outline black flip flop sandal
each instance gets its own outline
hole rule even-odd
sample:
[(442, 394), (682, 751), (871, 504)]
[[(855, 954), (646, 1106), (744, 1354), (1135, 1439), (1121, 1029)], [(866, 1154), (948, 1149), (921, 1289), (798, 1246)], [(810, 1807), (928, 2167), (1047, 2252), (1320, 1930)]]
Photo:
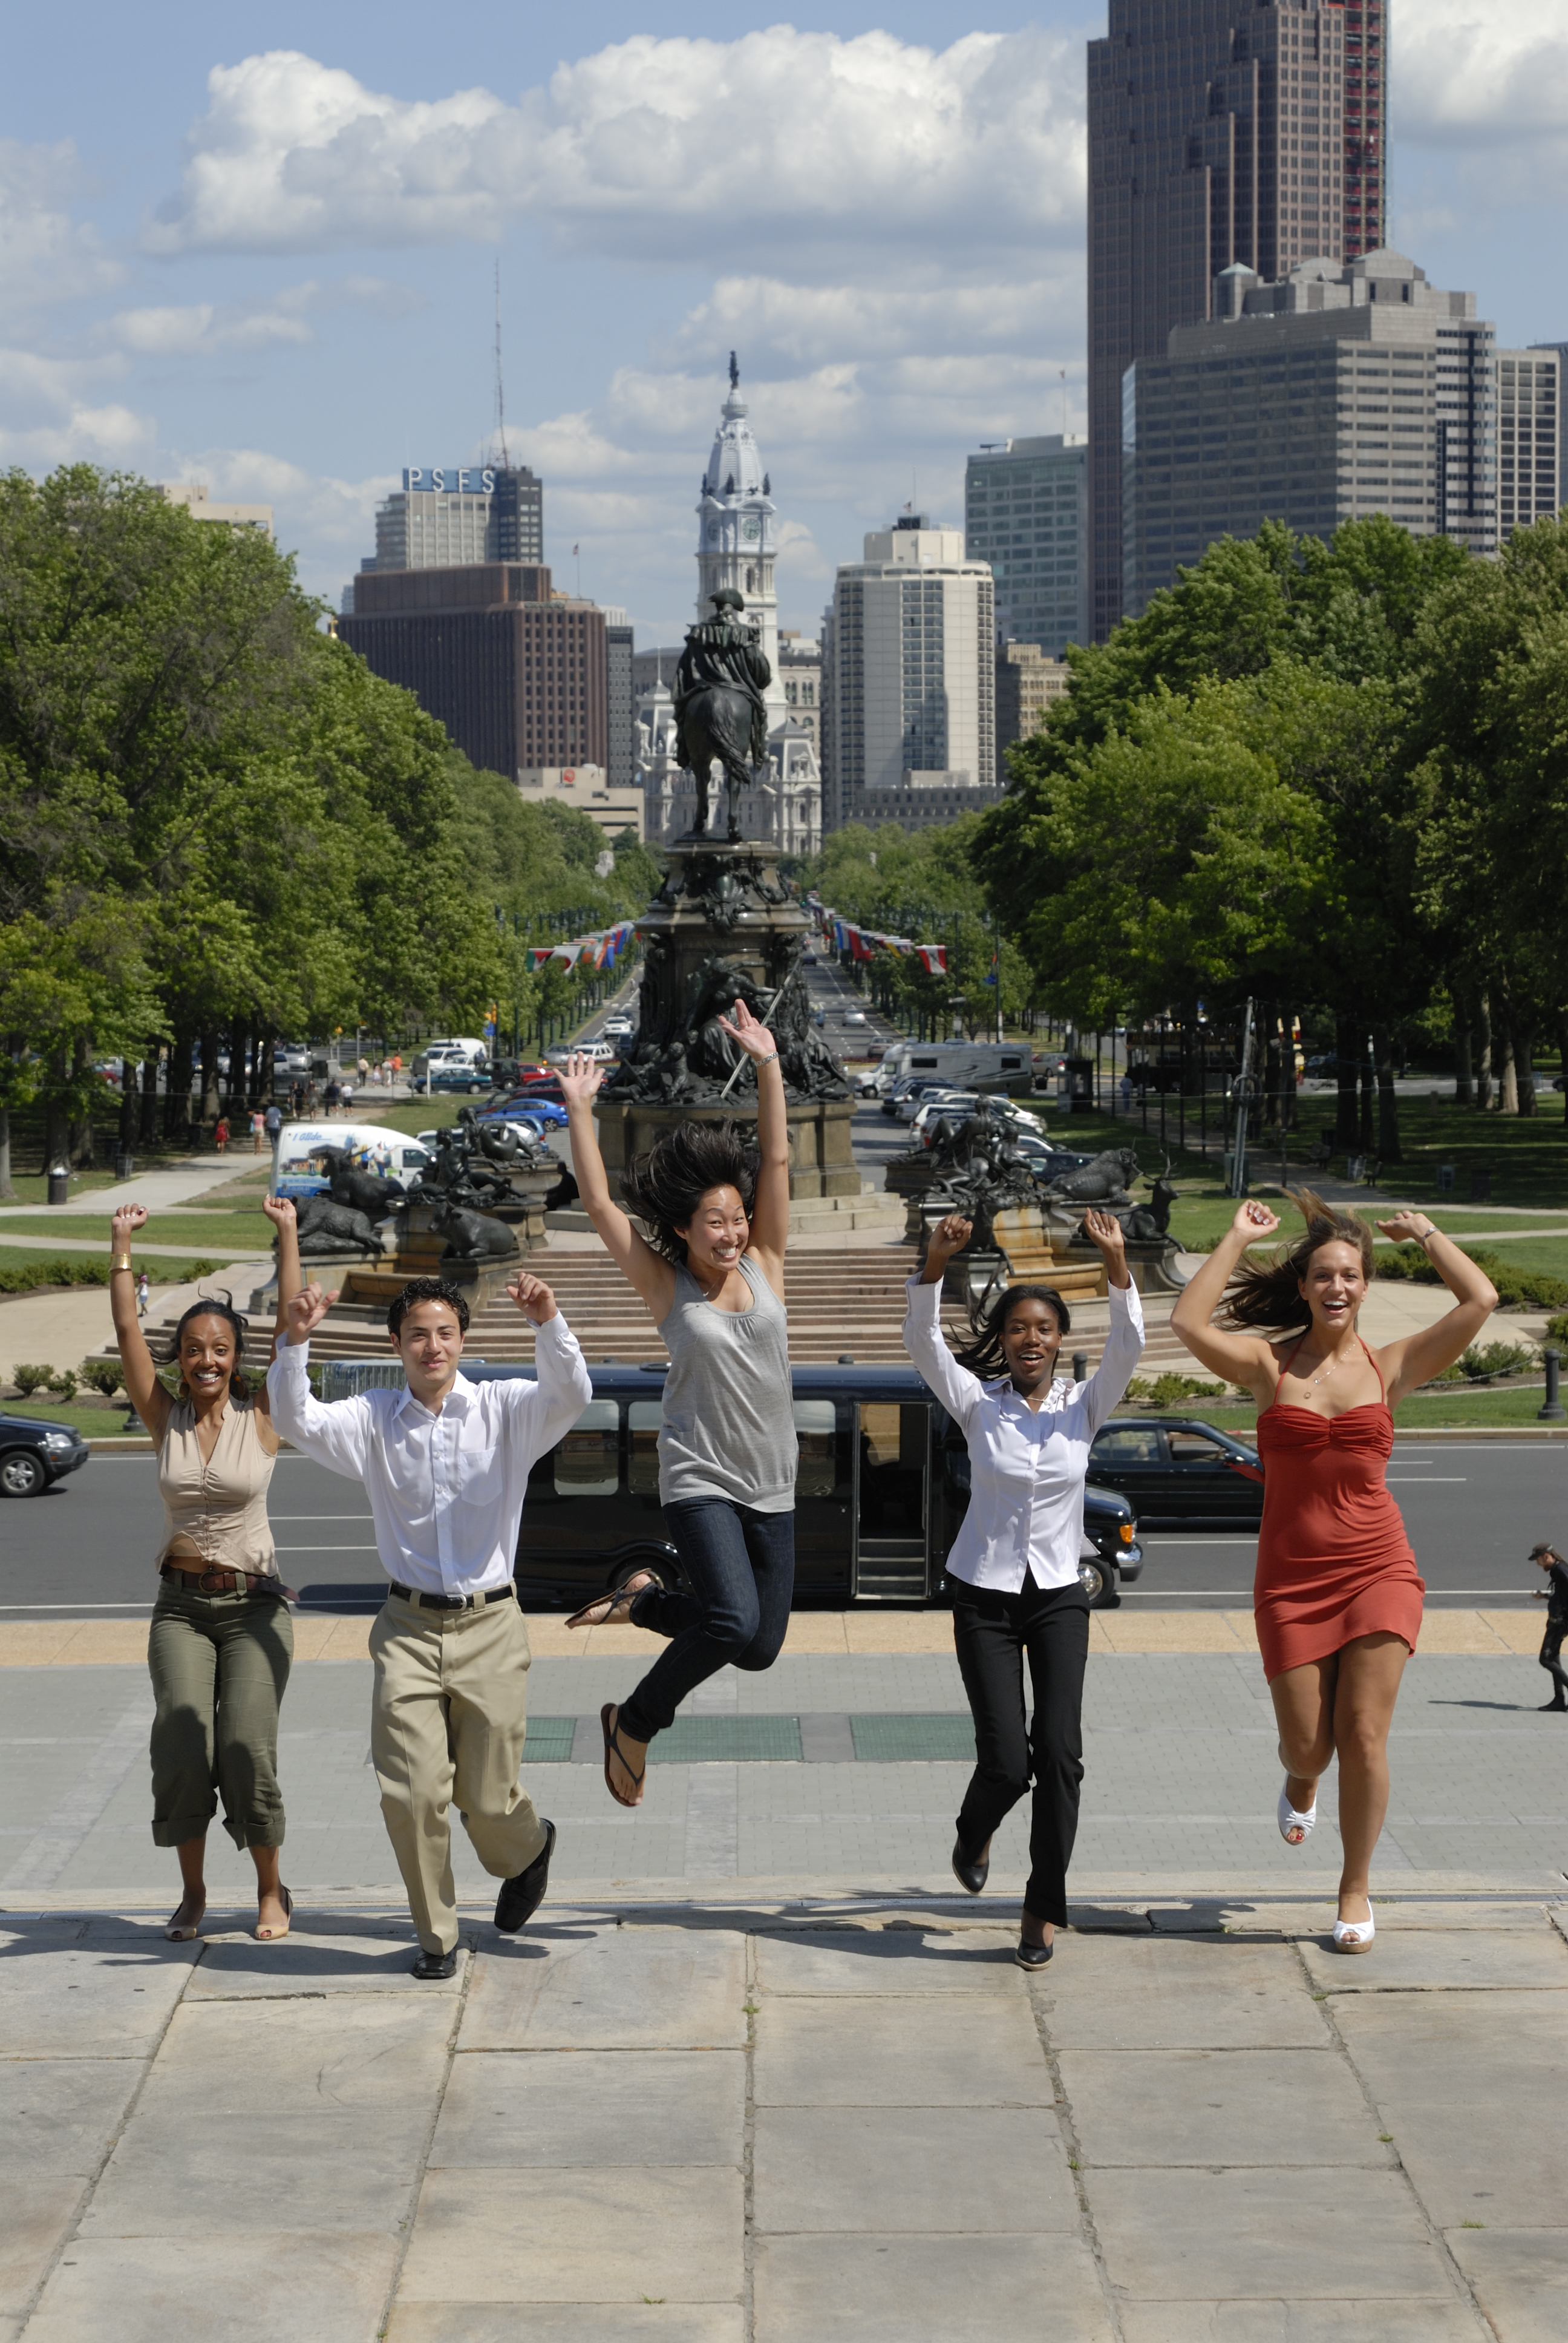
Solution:
[[(654, 1583), (651, 1574), (647, 1574), (638, 1586), (630, 1588), (624, 1584), (598, 1596), (569, 1616), (565, 1623), (568, 1629), (618, 1624), (630, 1624), (630, 1607), (638, 1594)], [(623, 1603), (627, 1605), (626, 1617), (618, 1620), (614, 1615)], [(596, 1616), (602, 1604), (607, 1606), (601, 1615)]]
[(603, 1734), (605, 1752), (604, 1776), (607, 1787), (615, 1801), (628, 1808), (634, 1808), (638, 1802), (623, 1796), (616, 1788), (610, 1774), (611, 1758), (618, 1763), (638, 1789), (641, 1788), (646, 1771), (638, 1772), (631, 1767), (619, 1745), (617, 1730), (609, 1721), (616, 1704), (606, 1703), (601, 1708), (601, 1729)]

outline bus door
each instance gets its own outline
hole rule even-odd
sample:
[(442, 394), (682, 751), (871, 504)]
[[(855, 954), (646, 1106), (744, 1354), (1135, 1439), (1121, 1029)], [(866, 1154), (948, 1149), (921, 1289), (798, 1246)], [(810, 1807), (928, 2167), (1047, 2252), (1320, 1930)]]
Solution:
[(927, 1401), (859, 1402), (857, 1443), (855, 1598), (863, 1601), (925, 1600), (929, 1588), (928, 1553), (930, 1407)]

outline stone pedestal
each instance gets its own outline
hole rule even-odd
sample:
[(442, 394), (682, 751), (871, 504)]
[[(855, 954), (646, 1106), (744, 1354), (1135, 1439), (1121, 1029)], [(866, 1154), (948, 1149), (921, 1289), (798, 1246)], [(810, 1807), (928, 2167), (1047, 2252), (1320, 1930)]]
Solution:
[(778, 877), (779, 849), (769, 841), (689, 838), (671, 843), (666, 883), (636, 924), (644, 952), (637, 1052), (618, 1067), (596, 1103), (600, 1144), (612, 1179), (631, 1157), (649, 1147), (661, 1131), (688, 1122), (754, 1120), (758, 1102), (754, 1071), (722, 1032), (718, 1021), (738, 998), (769, 1024), (778, 1041), (788, 1106), (791, 1196), (800, 1200), (859, 1195), (861, 1186), (849, 1140), (854, 1101), (846, 1081), (811, 1026), (800, 960), (809, 919)]

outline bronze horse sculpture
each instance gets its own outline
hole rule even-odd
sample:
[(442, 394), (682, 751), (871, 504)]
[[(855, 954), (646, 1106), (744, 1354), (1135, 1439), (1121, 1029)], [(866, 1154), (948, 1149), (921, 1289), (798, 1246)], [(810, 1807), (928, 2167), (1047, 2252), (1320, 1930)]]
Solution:
[(719, 763), (729, 800), (728, 839), (739, 840), (739, 797), (767, 756), (768, 717), (764, 693), (772, 678), (769, 662), (759, 647), (757, 628), (744, 622), (744, 600), (736, 590), (726, 587), (709, 598), (717, 615), (689, 630), (673, 689), (678, 755), (697, 780), (697, 803), (692, 835), (708, 833), (711, 766)]

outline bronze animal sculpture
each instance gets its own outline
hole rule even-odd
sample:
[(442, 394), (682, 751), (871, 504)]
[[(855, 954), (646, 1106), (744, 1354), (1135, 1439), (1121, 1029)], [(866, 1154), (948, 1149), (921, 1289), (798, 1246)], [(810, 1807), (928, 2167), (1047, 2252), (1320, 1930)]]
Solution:
[(347, 1245), (356, 1245), (377, 1258), (386, 1248), (382, 1234), (365, 1212), (336, 1202), (329, 1196), (318, 1195), (305, 1199), (297, 1208), (297, 1245), (302, 1258), (319, 1257), (341, 1252)]

